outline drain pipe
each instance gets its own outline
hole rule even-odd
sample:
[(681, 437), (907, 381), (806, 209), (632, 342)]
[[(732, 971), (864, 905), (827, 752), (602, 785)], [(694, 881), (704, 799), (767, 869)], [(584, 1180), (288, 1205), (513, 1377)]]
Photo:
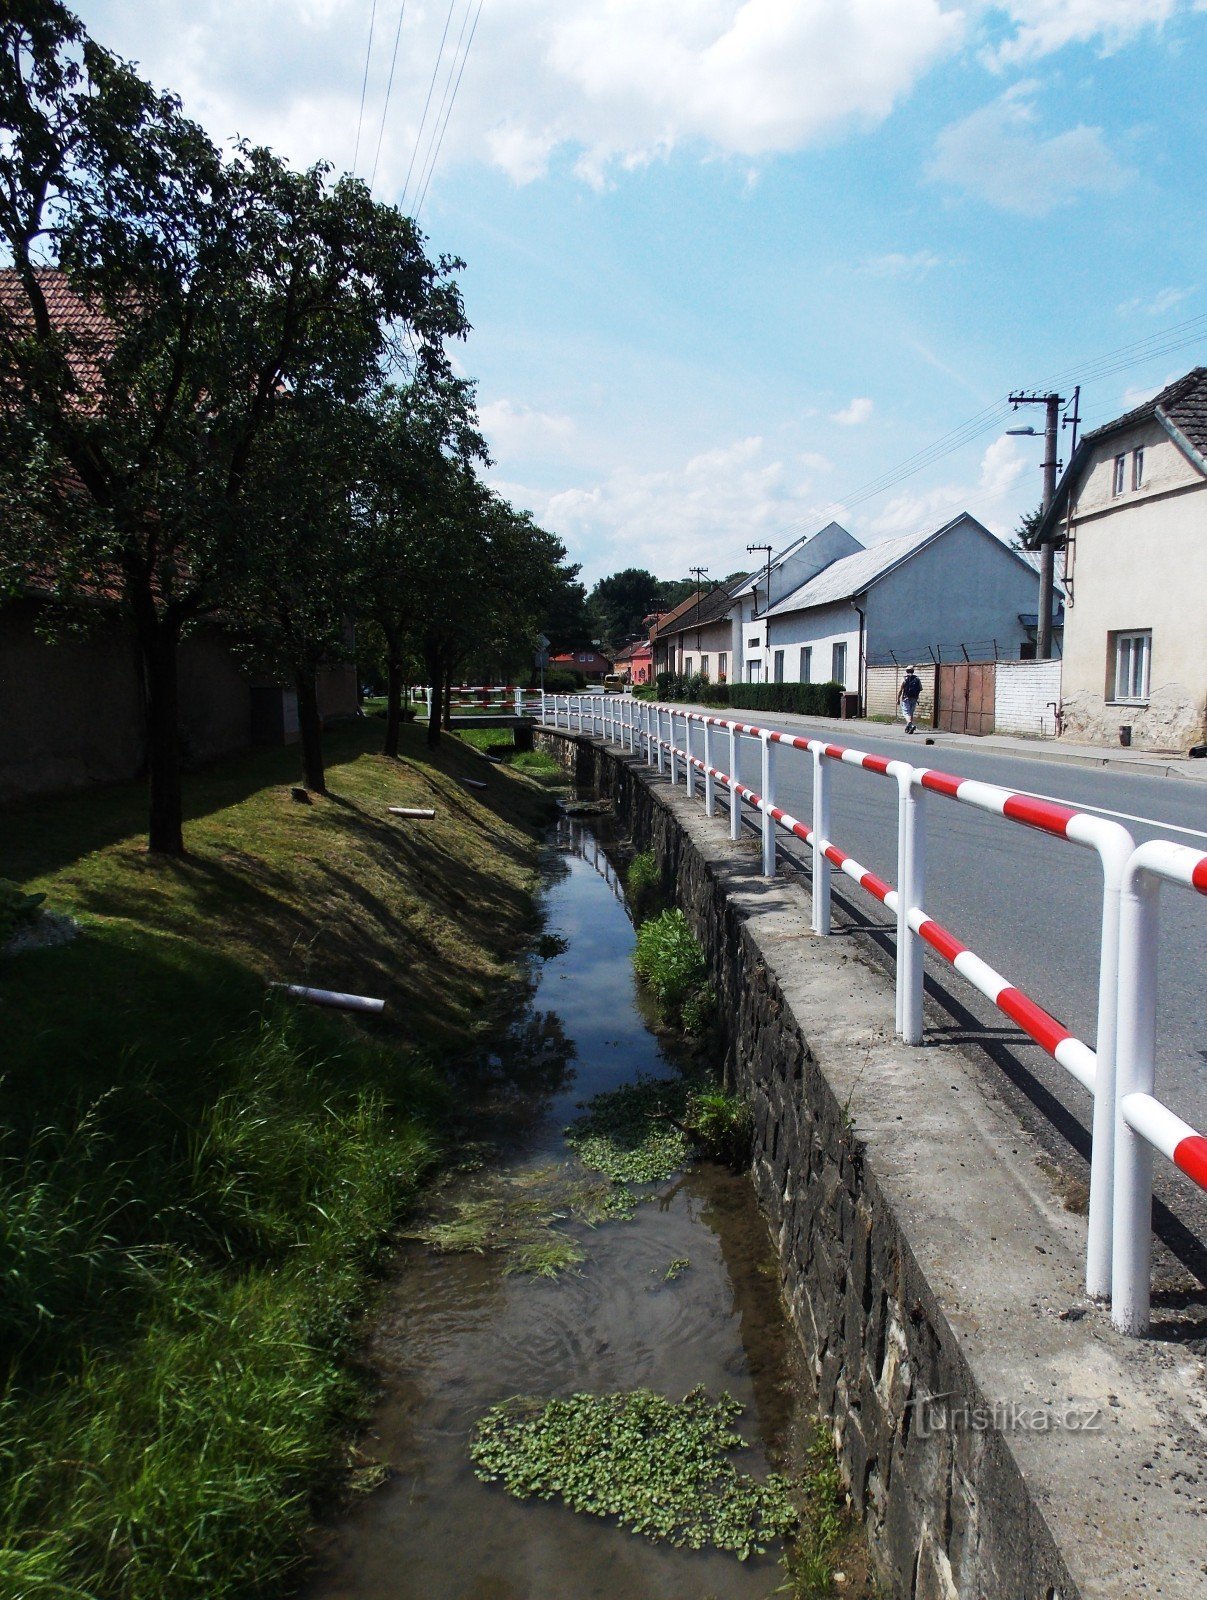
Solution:
[(852, 605), (859, 617), (859, 627), (857, 665), (857, 688), (859, 700), (858, 714), (861, 718), (866, 714), (865, 697), (865, 665), (864, 654), (866, 619), (865, 610), (852, 600)]

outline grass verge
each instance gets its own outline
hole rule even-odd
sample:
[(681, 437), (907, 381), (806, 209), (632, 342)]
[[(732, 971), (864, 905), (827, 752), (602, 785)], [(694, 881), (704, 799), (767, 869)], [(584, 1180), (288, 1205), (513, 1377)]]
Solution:
[[(345, 1442), (362, 1402), (355, 1367), (358, 1321), (394, 1227), (441, 1150), (451, 1118), (450, 1065), (474, 1052), (505, 1006), (516, 945), (532, 928), (538, 828), (550, 803), (535, 785), (500, 772), (472, 793), (461, 780), (482, 777), (482, 762), (451, 739), (429, 755), (420, 729), (404, 728), (403, 760), (376, 755), (382, 728), (370, 720), (330, 736), (329, 796), (302, 806), (289, 798), (296, 752), (259, 753), (192, 778), (187, 792), (187, 858), (159, 861), (142, 849), (143, 793), (119, 788), (8, 811), (0, 872), (83, 924), (73, 944), (0, 958), (0, 1346), (7, 1352), (0, 1387), (0, 1593), (145, 1600), (272, 1593), (301, 1557), (315, 1502), (354, 1483)], [(364, 1027), (267, 996), (267, 980), (301, 981), (385, 997), (384, 1019)], [(431, 822), (390, 818), (388, 804), (435, 807)]]

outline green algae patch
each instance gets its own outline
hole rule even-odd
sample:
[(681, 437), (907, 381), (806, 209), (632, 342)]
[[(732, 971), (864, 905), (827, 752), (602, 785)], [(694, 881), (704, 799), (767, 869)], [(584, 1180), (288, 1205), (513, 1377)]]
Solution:
[(566, 1140), (584, 1165), (618, 1184), (659, 1182), (671, 1178), (689, 1166), (694, 1156), (694, 1144), (685, 1125), (692, 1085), (684, 1078), (660, 1079), (646, 1077), (594, 1098), (587, 1105), (585, 1114), (566, 1129)]
[(479, 1479), (498, 1483), (516, 1498), (560, 1499), (578, 1513), (616, 1517), (622, 1526), (653, 1540), (693, 1549), (710, 1546), (747, 1559), (792, 1534), (798, 1523), (787, 1480), (773, 1473), (763, 1482), (739, 1468), (733, 1457), (746, 1446), (733, 1426), (743, 1407), (726, 1393), (714, 1400), (699, 1386), (677, 1403), (646, 1389), (605, 1395), (579, 1394), (546, 1402), (518, 1396), (493, 1407), (479, 1422), (469, 1452)]

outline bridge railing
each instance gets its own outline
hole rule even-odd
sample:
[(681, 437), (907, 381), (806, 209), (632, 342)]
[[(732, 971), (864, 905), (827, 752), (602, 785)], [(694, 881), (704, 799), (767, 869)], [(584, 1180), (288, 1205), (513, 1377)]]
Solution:
[[(1122, 1291), (1117, 1277), (1121, 1250), (1152, 1249), (1148, 1213), (1151, 1190), (1139, 1169), (1139, 1199), (1116, 1200), (1115, 1148), (1127, 1135), (1130, 1162), (1138, 1133), (1151, 1142), (1157, 1118), (1144, 1097), (1151, 1097), (1152, 1073), (1136, 1063), (1136, 1029), (1156, 1027), (1147, 1010), (1148, 980), (1133, 969), (1139, 949), (1154, 963), (1156, 938), (1142, 911), (1140, 932), (1127, 931), (1127, 957), (1121, 972), (1121, 906), (1125, 881), (1148, 882), (1173, 860), (1171, 882), (1188, 882), (1207, 894), (1207, 866), (1186, 866), (1185, 856), (1206, 861), (1176, 845), (1145, 855), (1120, 823), (1050, 801), (832, 743), (667, 704), (621, 697), (566, 696), (545, 716), (559, 726), (610, 736), (678, 784), (681, 774), (689, 797), (702, 777), (705, 814), (715, 815), (717, 786), (729, 792), (730, 837), (739, 838), (744, 807), (758, 816), (764, 876), (775, 876), (779, 829), (811, 846), (814, 930), (823, 937), (830, 932), (830, 873), (835, 866), (897, 917), (896, 1030), (907, 1045), (923, 1041), (923, 944), (939, 955), (1073, 1076), (1094, 1097), (1086, 1274), (1087, 1293), (1108, 1298), (1116, 1274), (1113, 1314), (1119, 1325), (1137, 1333), (1147, 1326), (1148, 1256), (1136, 1261)], [(1096, 851), (1102, 876), (1095, 1044), (1092, 1048), (925, 911), (925, 798), (931, 794)], [(832, 835), (830, 773), (836, 761), (894, 783), (897, 803), (897, 888), (837, 845)], [(777, 805), (777, 753), (786, 749), (806, 753), (812, 761), (812, 813), (808, 824)], [(1162, 1148), (1197, 1182), (1207, 1188), (1207, 1143), (1163, 1106)], [(760, 752), (760, 790), (740, 782), (742, 740), (756, 742)], [(1124, 1003), (1131, 1004), (1126, 1060), (1117, 1077), (1116, 1066)], [(1143, 1280), (1144, 1308), (1124, 1310), (1121, 1293), (1135, 1301), (1134, 1283)], [(718, 737), (727, 738), (726, 771), (715, 763)], [(694, 749), (693, 729), (701, 729), (702, 755)]]

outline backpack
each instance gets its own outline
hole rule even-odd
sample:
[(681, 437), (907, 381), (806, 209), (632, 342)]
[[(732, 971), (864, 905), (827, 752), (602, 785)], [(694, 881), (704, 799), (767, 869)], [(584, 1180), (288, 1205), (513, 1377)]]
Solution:
[(906, 675), (902, 685), (902, 699), (919, 699), (923, 687), (920, 679), (915, 674), (911, 673)]

